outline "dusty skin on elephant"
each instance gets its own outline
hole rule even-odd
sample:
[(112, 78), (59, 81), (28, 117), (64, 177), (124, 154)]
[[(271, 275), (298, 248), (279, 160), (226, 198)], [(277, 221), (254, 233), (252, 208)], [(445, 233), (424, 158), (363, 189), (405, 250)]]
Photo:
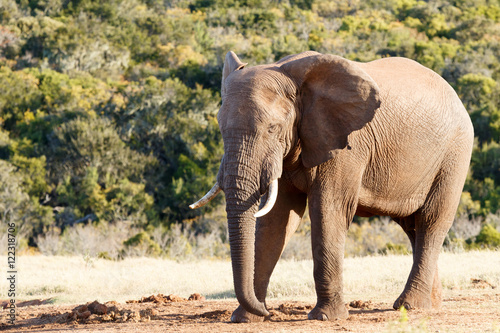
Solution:
[(467, 112), (453, 89), (437, 74), (414, 61), (403, 58), (386, 58), (366, 63), (354, 62), (338, 56), (309, 52), (288, 56), (273, 64), (248, 67), (232, 51), (225, 56), (221, 91), (222, 99), (218, 120), (224, 143), (224, 152), (216, 182), (211, 191), (191, 208), (196, 208), (205, 204), (222, 190), (225, 194), (235, 294), (240, 304), (231, 317), (233, 322), (262, 321), (268, 314), (265, 299), (270, 276), (287, 242), (298, 226), (308, 203), (310, 220), (317, 304), (308, 315), (309, 319), (330, 320), (346, 318), (348, 314), (343, 297), (343, 251), (347, 231), (354, 216), (388, 215), (401, 226), (410, 240), (413, 251), (413, 265), (404, 290), (394, 303), (394, 308), (404, 307), (408, 309), (438, 307), (441, 301), (441, 286), (437, 265), (440, 249), (454, 218), (468, 169), (473, 143), (473, 127)]

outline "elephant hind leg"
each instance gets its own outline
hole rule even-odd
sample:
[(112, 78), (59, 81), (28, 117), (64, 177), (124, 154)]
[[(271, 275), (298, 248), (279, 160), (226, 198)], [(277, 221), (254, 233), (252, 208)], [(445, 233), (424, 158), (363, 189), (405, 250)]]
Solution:
[[(415, 245), (416, 238), (415, 225), (415, 215), (412, 215), (405, 218), (398, 218), (394, 219), (403, 229), (407, 236), (410, 242), (414, 256), (416, 252)], [(436, 264), (433, 282), (432, 281), (431, 299), (431, 303), (433, 308), (438, 308), (441, 306), (442, 294), (442, 288), (441, 281), (439, 278), (439, 274), (437, 264)], [(397, 309), (402, 305), (397, 300), (394, 304), (394, 308)]]
[[(402, 227), (404, 231), (407, 235), (411, 244), (412, 250), (414, 255), (416, 252), (415, 245), (416, 241), (415, 220), (415, 215), (412, 215), (406, 218), (395, 218), (394, 220)], [(442, 286), (440, 278), (439, 279), (438, 265), (436, 264), (433, 282), (432, 281), (431, 298), (431, 304), (433, 308), (438, 308), (441, 306), (442, 296)], [(397, 301), (393, 304), (395, 309), (399, 308), (402, 304)]]
[(422, 232), (416, 231), (416, 235), (414, 253), (413, 257), (414, 261), (407, 283), (403, 292), (395, 302), (393, 307), (397, 309), (403, 306), (407, 309), (436, 307), (440, 305), (441, 299), (441, 283), (439, 279), (438, 268), (437, 266), (440, 249), (447, 232), (440, 228), (442, 230), (431, 232)]
[(404, 307), (408, 309), (415, 308), (429, 308), (440, 305), (442, 290), (437, 267), (439, 254), (446, 235), (453, 222), (459, 202), (462, 188), (467, 172), (467, 168), (462, 168), (460, 164), (455, 164), (460, 167), (456, 169), (451, 168), (443, 169), (437, 176), (424, 204), (413, 216), (406, 219), (414, 219), (414, 230), (410, 227), (405, 230), (413, 245), (413, 264), (411, 272), (404, 290), (394, 304), (394, 308)]

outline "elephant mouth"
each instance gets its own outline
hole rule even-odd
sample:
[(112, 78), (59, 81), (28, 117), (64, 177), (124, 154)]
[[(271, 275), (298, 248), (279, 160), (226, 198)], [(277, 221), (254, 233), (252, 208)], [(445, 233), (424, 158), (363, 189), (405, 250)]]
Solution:
[[(270, 212), (274, 205), (277, 199), (278, 193), (278, 179), (274, 179), (271, 183), (268, 188), (268, 193), (267, 200), (263, 207), (253, 216), (257, 218), (265, 215)], [(196, 209), (201, 207), (205, 205), (216, 197), (222, 190), (217, 181), (209, 192), (207, 192), (201, 199), (194, 203), (189, 206), (192, 209)]]

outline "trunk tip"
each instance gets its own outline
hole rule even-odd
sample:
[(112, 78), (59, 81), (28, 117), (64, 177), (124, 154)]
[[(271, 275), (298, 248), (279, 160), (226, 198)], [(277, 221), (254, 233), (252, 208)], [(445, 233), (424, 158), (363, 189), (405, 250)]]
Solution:
[(259, 301), (255, 298), (247, 300), (243, 298), (241, 298), (237, 296), (237, 298), (241, 306), (248, 312), (258, 316), (262, 316), (266, 317), (270, 315), (270, 313), (268, 312), (264, 303)]
[(258, 307), (247, 309), (244, 307), (247, 311), (255, 315), (262, 316), (266, 317), (270, 315), (263, 303), (259, 303)]

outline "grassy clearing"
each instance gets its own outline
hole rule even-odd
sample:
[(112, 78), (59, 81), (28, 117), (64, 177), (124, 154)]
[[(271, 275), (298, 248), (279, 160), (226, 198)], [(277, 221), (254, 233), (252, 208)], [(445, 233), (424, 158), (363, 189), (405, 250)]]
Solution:
[[(171, 260), (148, 258), (127, 258), (121, 261), (113, 261), (83, 257), (45, 256), (19, 256), (18, 261), (18, 300), (55, 297), (58, 303), (79, 303), (96, 299), (100, 301), (116, 300), (120, 302), (158, 293), (169, 294), (173, 293), (187, 298), (191, 293), (198, 292), (210, 299), (227, 298), (234, 298), (231, 267), (230, 261), (212, 261), (208, 260), (179, 263)], [(345, 259), (344, 280), (346, 300), (361, 299), (381, 300), (389, 302), (395, 299), (402, 290), (411, 267), (411, 256), (390, 255), (369, 257), (349, 258)], [(462, 253), (442, 253), (440, 257), (440, 272), (444, 290), (473, 288), (470, 278), (478, 278), (500, 287), (500, 251), (474, 251)], [(314, 301), (315, 297), (311, 260), (302, 261), (279, 261), (270, 283), (269, 298), (304, 300)], [(0, 298), (7, 299), (7, 279), (0, 279)], [(7, 263), (7, 258), (1, 255), (0, 262)]]

